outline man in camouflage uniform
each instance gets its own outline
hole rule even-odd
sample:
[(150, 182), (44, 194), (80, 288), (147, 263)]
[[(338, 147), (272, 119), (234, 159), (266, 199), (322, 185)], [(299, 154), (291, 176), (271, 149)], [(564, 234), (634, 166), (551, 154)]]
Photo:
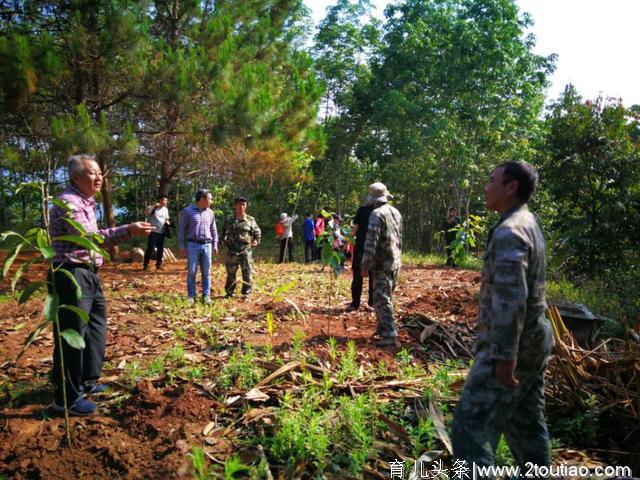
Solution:
[(254, 218), (246, 214), (247, 202), (246, 197), (237, 197), (234, 201), (235, 213), (226, 217), (222, 233), (222, 239), (228, 248), (228, 252), (226, 264), (227, 276), (225, 285), (226, 297), (231, 299), (235, 294), (237, 269), (239, 265), (242, 272), (242, 294), (246, 296), (251, 292), (253, 283), (252, 275), (253, 271), (252, 248), (258, 245), (261, 239), (261, 231)]
[(544, 377), (553, 344), (553, 334), (545, 313), (546, 308), (545, 295), (546, 270), (545, 243), (535, 218), (529, 211), (526, 204), (535, 189), (538, 173), (527, 162), (508, 162), (498, 166), (492, 173), (485, 189), (486, 207), (502, 215), (489, 234), (483, 268), (478, 323), (479, 334), (475, 346), (475, 359), (454, 414), (452, 437), (455, 459), (467, 461), (467, 467), (494, 465), (495, 451), (502, 433), (518, 464), (523, 469), (527, 461), (541, 466), (550, 464), (547, 428), (544, 413)]
[(402, 218), (398, 210), (388, 204), (389, 198), (393, 198), (384, 184), (378, 182), (369, 186), (369, 193), (367, 202), (374, 207), (370, 215), (367, 232), (361, 264), (361, 273), (364, 278), (369, 277), (370, 284), (373, 288), (373, 304), (377, 319), (377, 325), (376, 336), (382, 337), (376, 344), (381, 347), (390, 346), (397, 346), (397, 332), (393, 312), (392, 298), (397, 282), (398, 274), (401, 264), (402, 236)]

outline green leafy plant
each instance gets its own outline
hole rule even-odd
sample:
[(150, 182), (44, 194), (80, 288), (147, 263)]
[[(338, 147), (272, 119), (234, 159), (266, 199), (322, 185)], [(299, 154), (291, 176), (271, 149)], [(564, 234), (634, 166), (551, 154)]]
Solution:
[(580, 412), (569, 418), (564, 418), (557, 422), (555, 430), (557, 430), (561, 439), (568, 444), (587, 445), (591, 445), (595, 443), (597, 436), (598, 429), (599, 409), (597, 399), (594, 395), (590, 395), (585, 402), (585, 406)]
[(330, 358), (332, 361), (336, 361), (337, 357), (338, 357), (337, 342), (335, 338), (333, 337), (329, 337), (327, 343), (328, 347), (328, 351)]
[(291, 355), (292, 359), (297, 360), (302, 360), (304, 357), (304, 342), (306, 338), (306, 333), (302, 330), (295, 330), (293, 335), (292, 342)]
[(237, 350), (231, 353), (228, 362), (223, 368), (220, 374), (220, 385), (224, 388), (229, 388), (233, 386), (243, 389), (251, 388), (263, 377), (263, 370), (257, 364), (255, 353), (251, 345), (247, 345), (244, 352)]
[(320, 472), (326, 467), (331, 441), (331, 425), (325, 411), (318, 404), (319, 400), (316, 389), (310, 388), (300, 400), (295, 402), (290, 392), (286, 392), (283, 398), (282, 405), (278, 411), (274, 434), (267, 441), (270, 447), (270, 453), (278, 461), (287, 465), (295, 465), (302, 462), (311, 461)]
[(345, 431), (349, 448), (349, 459), (351, 472), (356, 475), (360, 474), (368, 459), (372, 457), (375, 452), (373, 446), (376, 434), (377, 412), (375, 400), (374, 396), (364, 395), (359, 395), (354, 399), (345, 397), (340, 400), (341, 416)]
[(353, 378), (357, 378), (360, 374), (356, 358), (357, 358), (357, 354), (355, 342), (351, 340), (347, 343), (345, 351), (341, 353), (338, 375), (337, 374), (338, 381), (343, 382), (348, 379)]
[(207, 480), (211, 478), (211, 477), (207, 468), (205, 458), (205, 453), (203, 447), (197, 447), (193, 446), (190, 455), (191, 463), (195, 471), (194, 474), (194, 478), (197, 480)]
[(511, 466), (515, 465), (515, 461), (513, 456), (506, 442), (504, 435), (501, 436), (496, 449), (495, 461), (497, 465)]
[(417, 458), (426, 451), (435, 449), (437, 436), (436, 429), (431, 418), (425, 418), (419, 417), (417, 426), (408, 428), (412, 441), (413, 445), (412, 455)]
[(456, 237), (449, 246), (452, 250), (452, 255), (456, 264), (461, 265), (467, 260), (470, 251), (477, 248), (478, 244), (477, 239), (482, 236), (485, 230), (485, 219), (480, 216), (470, 214), (468, 218), (452, 228), (451, 231), (456, 231)]
[(250, 468), (249, 466), (243, 464), (240, 459), (238, 455), (233, 455), (226, 459), (224, 465), (224, 476), (225, 480), (233, 480), (237, 478), (237, 474), (249, 472)]

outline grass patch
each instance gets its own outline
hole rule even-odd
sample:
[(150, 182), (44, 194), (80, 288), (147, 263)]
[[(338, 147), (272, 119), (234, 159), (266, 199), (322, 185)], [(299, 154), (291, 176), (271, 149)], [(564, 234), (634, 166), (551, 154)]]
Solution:
[[(404, 265), (419, 266), (428, 265), (444, 267), (446, 264), (446, 257), (441, 254), (432, 253), (428, 254), (418, 252), (408, 251), (402, 253), (402, 260)], [(458, 268), (479, 271), (482, 267), (482, 261), (472, 255), (468, 255), (463, 261), (459, 263)]]
[(619, 317), (621, 311), (619, 306), (616, 301), (612, 299), (611, 294), (602, 286), (593, 281), (579, 287), (563, 278), (558, 280), (552, 280), (547, 282), (547, 298), (551, 301), (560, 301), (583, 304), (596, 315), (603, 317), (605, 321), (603, 325), (603, 335), (619, 337), (623, 336), (623, 331), (619, 321), (615, 320)]

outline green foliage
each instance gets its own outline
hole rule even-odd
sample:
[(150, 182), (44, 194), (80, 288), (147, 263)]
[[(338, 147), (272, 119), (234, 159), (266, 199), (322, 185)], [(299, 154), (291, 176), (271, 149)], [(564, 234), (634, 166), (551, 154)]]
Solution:
[(426, 451), (434, 450), (436, 446), (437, 435), (435, 425), (434, 427), (433, 422), (430, 417), (424, 418), (420, 417), (418, 420), (417, 426), (408, 428), (413, 444), (412, 455), (417, 458)]
[(355, 475), (360, 474), (368, 459), (376, 453), (373, 445), (376, 433), (377, 412), (375, 400), (372, 396), (364, 395), (358, 395), (355, 399), (343, 397), (340, 402), (340, 412), (345, 430), (344, 434), (348, 439), (350, 447), (349, 455), (350, 471)]
[(549, 213), (551, 227), (560, 233), (554, 238), (553, 255), (561, 257), (564, 270), (582, 273), (592, 273), (611, 267), (621, 271), (639, 262), (636, 246), (640, 226), (640, 211), (637, 206), (640, 198), (640, 144), (636, 133), (640, 130), (640, 123), (635, 115), (620, 103), (599, 98), (594, 101), (583, 101), (571, 85), (553, 106), (546, 122), (547, 134), (541, 168), (542, 184), (556, 210)]
[(347, 341), (346, 349), (340, 354), (339, 369), (337, 375), (338, 382), (343, 382), (349, 379), (354, 379), (361, 375), (360, 373), (357, 361), (357, 353), (355, 343), (353, 340)]
[(168, 350), (165, 355), (165, 359), (179, 367), (184, 365), (185, 361), (185, 353), (183, 345), (176, 345)]
[(312, 395), (313, 391), (309, 390), (298, 403), (294, 400), (290, 392), (285, 392), (281, 407), (278, 411), (276, 427), (272, 438), (268, 439), (270, 454), (279, 462), (288, 465), (294, 465), (302, 461), (309, 461), (321, 470), (326, 463), (329, 450), (331, 444), (330, 437), (332, 429), (326, 413), (318, 403), (319, 399), (317, 395)]
[(495, 461), (496, 465), (512, 466), (516, 464), (513, 456), (506, 442), (504, 435), (501, 435), (497, 447), (495, 457)]
[(555, 423), (554, 430), (563, 442), (574, 445), (587, 446), (591, 446), (595, 444), (598, 432), (599, 410), (597, 398), (591, 394), (586, 401), (584, 409), (569, 417), (562, 418)]
[(454, 260), (457, 265), (462, 265), (468, 262), (470, 256), (468, 252), (472, 249), (477, 249), (479, 240), (485, 233), (486, 218), (471, 214), (465, 220), (451, 229), (456, 232), (456, 236), (449, 248), (452, 248)]
[(546, 75), (552, 70), (553, 59), (533, 54), (534, 41), (525, 35), (531, 19), (520, 13), (513, 1), (448, 0), (442, 1), (413, 0), (390, 5), (386, 11), (385, 34), (382, 45), (373, 57), (370, 78), (356, 89), (356, 116), (368, 119), (355, 150), (360, 161), (376, 163), (382, 169), (381, 178), (395, 195), (397, 204), (404, 216), (406, 244), (410, 247), (430, 249), (432, 236), (439, 226), (439, 220), (446, 205), (465, 206), (471, 213), (482, 209), (481, 194), (486, 174), (495, 163), (508, 158), (532, 158), (534, 141), (539, 134), (538, 119), (542, 106)]
[(194, 474), (194, 478), (197, 480), (207, 480), (211, 478), (206, 465), (204, 448), (192, 446), (192, 450), (189, 456), (191, 460), (191, 464), (195, 471)]
[(397, 353), (396, 357), (400, 364), (401, 374), (403, 378), (414, 378), (417, 376), (423, 375), (427, 372), (416, 362), (414, 358), (411, 354), (409, 349), (404, 348)]
[(354, 475), (359, 475), (368, 460), (376, 454), (373, 444), (380, 432), (376, 399), (373, 395), (359, 395), (355, 398), (343, 397), (333, 399), (323, 398), (314, 387), (310, 387), (301, 398), (294, 399), (291, 392), (286, 392), (278, 412), (273, 437), (268, 439), (269, 453), (277, 462), (293, 467), (301, 462), (311, 462), (319, 475), (333, 463), (335, 468), (348, 469)]
[(304, 342), (306, 338), (306, 333), (302, 330), (295, 330), (293, 334), (292, 342), (291, 355), (292, 360), (303, 360), (304, 356)]
[(220, 374), (220, 383), (221, 387), (226, 389), (234, 387), (242, 389), (250, 389), (262, 379), (263, 375), (263, 370), (257, 364), (255, 353), (251, 345), (246, 345), (244, 352), (240, 350), (234, 350), (229, 357), (228, 363), (223, 368)]
[(241, 462), (240, 458), (236, 455), (233, 455), (229, 458), (225, 459), (224, 466), (224, 480), (232, 480), (236, 479), (238, 474), (245, 473), (249, 471), (249, 467)]

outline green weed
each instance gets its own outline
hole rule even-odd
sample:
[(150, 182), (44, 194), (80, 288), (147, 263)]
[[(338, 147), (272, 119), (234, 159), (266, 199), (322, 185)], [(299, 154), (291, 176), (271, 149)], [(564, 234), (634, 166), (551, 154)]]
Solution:
[(295, 330), (293, 336), (292, 340), (291, 355), (291, 359), (300, 361), (304, 359), (304, 342), (306, 339), (306, 333), (301, 330)]
[(376, 366), (376, 375), (380, 377), (386, 377), (391, 375), (391, 370), (390, 372), (389, 364), (385, 361), (383, 360), (379, 360)]
[(405, 348), (399, 351), (396, 355), (396, 357), (400, 364), (401, 378), (406, 379), (410, 379), (427, 374), (423, 367), (419, 365), (411, 354), (409, 350)]
[(412, 440), (412, 455), (417, 458), (426, 451), (433, 450), (435, 449), (437, 436), (435, 427), (431, 418), (427, 417), (428, 418), (418, 418), (418, 424), (414, 427), (412, 426), (407, 428)]
[(516, 464), (513, 456), (506, 442), (504, 435), (501, 435), (500, 439), (497, 446), (495, 458), (496, 465), (512, 466)]
[(277, 419), (273, 437), (267, 439), (270, 453), (277, 462), (287, 465), (295, 465), (304, 461), (311, 461), (320, 472), (326, 467), (331, 439), (331, 426), (328, 417), (318, 403), (317, 391), (311, 387), (297, 405), (290, 392), (286, 392), (283, 398), (282, 405), (277, 413)]
[(202, 367), (196, 366), (192, 366), (194, 367), (186, 368), (184, 371), (185, 376), (190, 380), (193, 381), (201, 380), (203, 378), (204, 374), (204, 370)]
[(163, 356), (159, 356), (150, 363), (147, 368), (147, 376), (152, 377), (157, 377), (163, 375), (165, 372), (165, 361)]
[(223, 368), (220, 375), (220, 384), (223, 388), (227, 389), (233, 386), (243, 389), (248, 389), (253, 387), (263, 376), (263, 371), (257, 364), (255, 353), (251, 345), (247, 345), (244, 352), (237, 350), (232, 352), (227, 363)]
[(139, 363), (140, 362), (133, 362), (127, 362), (124, 367), (124, 373), (125, 379), (127, 384), (132, 387), (136, 385), (140, 379), (144, 377), (143, 370)]
[(327, 344), (328, 346), (328, 351), (330, 359), (334, 362), (335, 362), (338, 356), (337, 343), (336, 339), (333, 337), (329, 337)]
[(340, 400), (340, 404), (342, 421), (347, 439), (346, 444), (349, 445), (349, 459), (351, 472), (356, 475), (360, 474), (368, 459), (372, 457), (375, 452), (373, 445), (376, 434), (376, 429), (377, 415), (375, 398), (367, 395), (359, 395), (354, 399), (345, 396)]
[(359, 372), (356, 357), (357, 359), (357, 354), (355, 342), (351, 340), (347, 344), (344, 352), (340, 356), (339, 370), (337, 376), (339, 382), (343, 382), (349, 379), (353, 379), (359, 377)]
[(205, 453), (203, 448), (194, 446), (189, 456), (191, 460), (191, 463), (195, 471), (194, 476), (195, 480), (207, 480), (211, 478), (208, 471), (205, 460)]
[(185, 353), (183, 345), (177, 345), (167, 351), (165, 355), (165, 358), (179, 368), (185, 364)]
[(232, 480), (237, 478), (235, 475), (248, 472), (251, 468), (248, 466), (243, 464), (240, 459), (236, 454), (225, 460), (224, 467), (224, 476), (225, 480)]
[(572, 417), (568, 418), (563, 418), (557, 422), (555, 430), (558, 432), (559, 436), (565, 443), (573, 445), (592, 445), (596, 442), (598, 430), (599, 408), (597, 402), (597, 398), (591, 394), (586, 401), (584, 409)]

